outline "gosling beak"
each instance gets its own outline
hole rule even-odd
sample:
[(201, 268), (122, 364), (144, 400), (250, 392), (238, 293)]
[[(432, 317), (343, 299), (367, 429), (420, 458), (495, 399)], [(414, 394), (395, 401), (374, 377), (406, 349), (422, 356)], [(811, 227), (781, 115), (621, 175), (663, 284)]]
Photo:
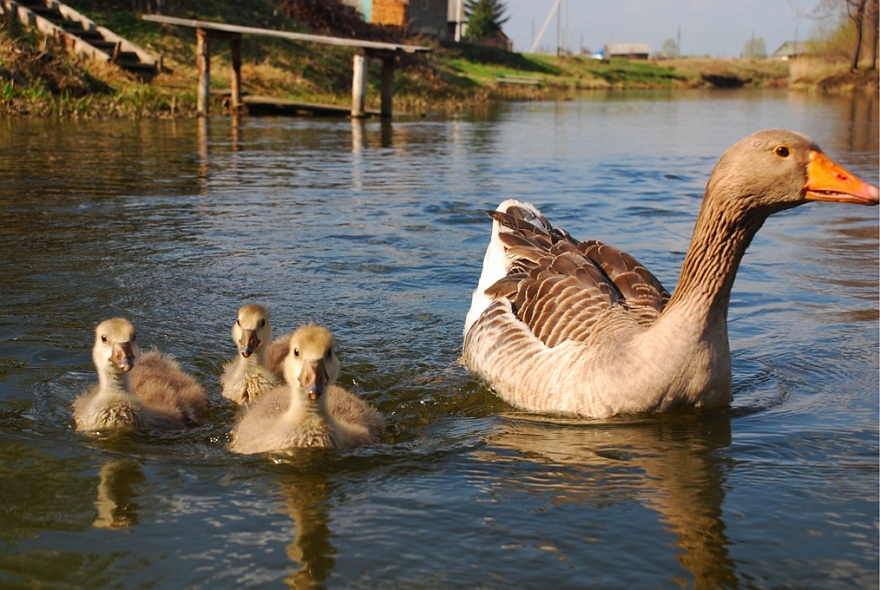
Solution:
[(260, 344), (261, 342), (257, 336), (256, 331), (252, 329), (247, 329), (242, 331), (242, 335), (239, 341), (239, 350), (244, 358), (248, 358)]
[(126, 372), (130, 371), (134, 366), (135, 359), (132, 346), (130, 342), (125, 342), (123, 343), (117, 343), (113, 345), (111, 360), (121, 371)]
[(319, 399), (325, 391), (329, 378), (324, 365), (323, 359), (315, 361), (305, 361), (302, 368), (299, 379), (301, 387), (305, 390), (310, 400), (315, 401)]
[(824, 153), (813, 150), (810, 155), (810, 160), (807, 167), (808, 180), (804, 188), (806, 200), (852, 203), (873, 206), (878, 204), (878, 189), (855, 176), (833, 161)]

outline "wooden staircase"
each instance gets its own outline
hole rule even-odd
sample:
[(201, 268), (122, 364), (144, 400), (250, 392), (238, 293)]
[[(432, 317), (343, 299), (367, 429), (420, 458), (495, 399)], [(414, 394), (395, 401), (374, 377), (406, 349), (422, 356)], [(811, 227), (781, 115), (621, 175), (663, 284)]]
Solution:
[(147, 52), (57, 0), (0, 0), (0, 11), (10, 15), (28, 27), (36, 27), (42, 34), (59, 40), (69, 51), (95, 59), (116, 63), (119, 67), (136, 75), (147, 82), (161, 70), (161, 63)]

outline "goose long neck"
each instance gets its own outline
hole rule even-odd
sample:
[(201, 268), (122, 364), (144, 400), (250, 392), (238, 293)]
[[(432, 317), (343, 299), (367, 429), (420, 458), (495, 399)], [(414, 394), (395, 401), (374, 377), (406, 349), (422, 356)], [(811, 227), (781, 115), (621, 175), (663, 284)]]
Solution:
[(710, 316), (714, 312), (723, 314), (720, 319), (726, 320), (730, 295), (739, 265), (749, 244), (770, 213), (759, 210), (743, 211), (730, 206), (730, 202), (722, 203), (709, 199), (705, 199), (693, 233), (692, 240), (684, 261), (677, 285), (666, 309), (688, 306), (690, 312)]

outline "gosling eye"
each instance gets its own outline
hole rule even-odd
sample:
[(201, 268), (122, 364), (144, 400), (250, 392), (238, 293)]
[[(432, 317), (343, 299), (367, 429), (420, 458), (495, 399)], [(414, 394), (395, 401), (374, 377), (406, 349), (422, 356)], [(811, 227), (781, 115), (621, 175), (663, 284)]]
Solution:
[(240, 319), (237, 319), (236, 321), (236, 325), (239, 325), (237, 326), (241, 327)]
[(298, 349), (296, 348), (294, 348), (293, 353), (295, 357), (299, 357), (300, 355), (300, 353)]
[(266, 321), (265, 319), (261, 319), (259, 326), (262, 327), (266, 325)]
[(108, 337), (104, 334), (102, 334), (101, 337), (101, 341), (106, 343), (108, 339), (106, 338)]
[(131, 337), (131, 342), (135, 342), (136, 340), (136, 336), (134, 332)]
[(784, 145), (781, 145), (775, 148), (774, 153), (778, 156), (782, 158), (786, 158), (790, 156), (790, 151), (788, 147)]
[(332, 348), (327, 350), (326, 357), (327, 359), (331, 359), (333, 356), (333, 352)]

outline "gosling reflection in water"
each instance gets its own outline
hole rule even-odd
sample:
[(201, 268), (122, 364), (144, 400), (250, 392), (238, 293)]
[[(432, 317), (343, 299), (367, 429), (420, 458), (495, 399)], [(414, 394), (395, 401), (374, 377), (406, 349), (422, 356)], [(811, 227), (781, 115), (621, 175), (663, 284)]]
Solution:
[[(292, 563), (293, 572), (284, 579), (289, 587), (298, 589), (323, 587), (335, 564), (336, 549), (330, 542), (331, 532), (329, 526), (329, 499), (332, 488), (325, 475), (307, 470), (298, 472), (288, 481), (282, 482), (286, 513), (292, 518), (294, 526), (294, 538), (287, 548), (287, 554)], [(292, 459), (296, 464), (309, 463), (308, 459)]]
[(99, 473), (99, 481), (97, 489), (97, 498), (94, 504), (98, 513), (92, 525), (96, 528), (119, 529), (134, 526), (138, 521), (138, 506), (134, 501), (137, 496), (135, 489), (137, 485), (145, 481), (145, 477), (137, 462), (129, 459), (109, 460), (103, 465)]
[[(704, 415), (674, 412), (668, 415), (626, 421), (588, 422), (564, 419), (543, 421), (540, 417), (518, 413), (509, 414), (504, 430), (486, 438), (493, 461), (526, 461), (545, 465), (571, 473), (570, 485), (549, 487), (536, 483), (534, 493), (554, 493), (553, 504), (603, 501), (596, 509), (601, 510), (608, 500), (616, 504), (631, 501), (639, 502), (657, 512), (663, 524), (677, 535), (677, 545), (682, 551), (674, 556), (694, 577), (690, 585), (676, 576), (670, 582), (699, 589), (737, 586), (735, 567), (729, 555), (722, 510), (724, 499), (724, 482), (729, 466), (716, 452), (731, 443), (730, 418), (725, 414)], [(510, 484), (520, 490), (530, 482), (519, 480)], [(504, 453), (493, 453), (491, 448), (504, 449)]]

